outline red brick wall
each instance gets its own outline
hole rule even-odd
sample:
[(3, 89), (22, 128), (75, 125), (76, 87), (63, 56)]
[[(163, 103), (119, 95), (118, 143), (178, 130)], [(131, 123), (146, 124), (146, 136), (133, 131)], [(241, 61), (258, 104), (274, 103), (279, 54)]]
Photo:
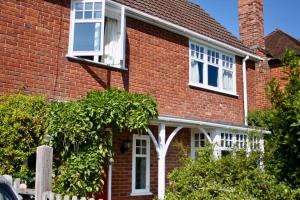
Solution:
[[(132, 169), (132, 148), (123, 154), (120, 152), (120, 148), (121, 144), (125, 141), (130, 141), (132, 145), (132, 134), (128, 133), (123, 133), (118, 135), (114, 135), (114, 142), (113, 147), (115, 151), (114, 163), (112, 169), (112, 193), (113, 195), (112, 200), (122, 200), (126, 199), (139, 200), (151, 200), (157, 195), (158, 167), (158, 158), (155, 149), (154, 145), (151, 140), (150, 144), (151, 148), (150, 153), (150, 191), (155, 195), (145, 196), (130, 196), (131, 191)], [(175, 168), (180, 166), (180, 161), (179, 159), (181, 154), (177, 144), (182, 144), (185, 148), (190, 146), (191, 139), (190, 135), (191, 135), (190, 129), (182, 129), (177, 135), (172, 142), (167, 153), (166, 162), (166, 176), (174, 169)], [(158, 127), (155, 126), (151, 126), (151, 130), (157, 139), (157, 133)], [(166, 129), (166, 136), (170, 135), (174, 129), (170, 127)], [(168, 184), (168, 178), (166, 177), (166, 183)]]
[(110, 87), (124, 88), (132, 92), (148, 94), (157, 97), (160, 114), (167, 115), (228, 123), (243, 124), (243, 104), (241, 59), (237, 58), (237, 88), (238, 98), (200, 89), (188, 87), (189, 60), (188, 55), (188, 39), (173, 33), (131, 18), (127, 18), (127, 58), (128, 72), (117, 72), (98, 67), (78, 64), (68, 61), (65, 57), (68, 47), (70, 3), (58, 3), (66, 1), (42, 0), (27, 0), (21, 1), (11, 0), (1, 5), (1, 18), (0, 23), (1, 39), (0, 46), (2, 50), (0, 54), (1, 67), (0, 92), (4, 92), (17, 90), (23, 88), (28, 92), (43, 94), (51, 98), (63, 100), (78, 98), (88, 91), (96, 89), (103, 90)]
[[(243, 124), (243, 92), (241, 58), (237, 57), (237, 91), (238, 97), (229, 96), (201, 89), (188, 87), (189, 71), (188, 38), (170, 32), (131, 18), (127, 18), (127, 63), (129, 71), (123, 72), (104, 69), (100, 67), (79, 64), (69, 61), (65, 58), (68, 48), (69, 25), (70, 9), (69, 1), (41, 0), (11, 0), (0, 4), (0, 93), (15, 91), (22, 88), (28, 93), (36, 93), (46, 95), (52, 99), (66, 100), (80, 98), (88, 91), (97, 89), (104, 90), (111, 87), (116, 87), (134, 92), (149, 94), (157, 98), (160, 115), (173, 115), (178, 117), (238, 124)], [(121, 156), (119, 150), (120, 144), (126, 139), (133, 139), (127, 135), (123, 134), (114, 136), (114, 148), (116, 152), (115, 162), (113, 168), (113, 200), (128, 199), (128, 195), (131, 191), (131, 150)], [(151, 191), (157, 194), (157, 155), (151, 142)], [(180, 164), (178, 159), (178, 151), (172, 142), (167, 158), (167, 172)], [(189, 146), (190, 142), (190, 130), (185, 130), (175, 138)], [(152, 127), (155, 134), (157, 134), (157, 128)], [(133, 199), (147, 199), (143, 196)], [(168, 129), (168, 135), (173, 130)]]

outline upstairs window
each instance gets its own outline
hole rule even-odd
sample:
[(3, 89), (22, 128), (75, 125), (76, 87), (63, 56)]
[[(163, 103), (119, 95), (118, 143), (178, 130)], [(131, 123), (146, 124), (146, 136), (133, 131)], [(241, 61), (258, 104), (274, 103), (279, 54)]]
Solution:
[(236, 95), (236, 79), (235, 64), (234, 57), (226, 54), (220, 51), (215, 50), (193, 42), (190, 42), (190, 77), (189, 84), (193, 86), (199, 87), (220, 92)]
[(73, 0), (71, 10), (71, 25), (69, 47), (69, 56), (76, 57), (116, 67), (125, 67), (125, 12), (124, 7), (117, 7), (105, 2), (105, 0)]

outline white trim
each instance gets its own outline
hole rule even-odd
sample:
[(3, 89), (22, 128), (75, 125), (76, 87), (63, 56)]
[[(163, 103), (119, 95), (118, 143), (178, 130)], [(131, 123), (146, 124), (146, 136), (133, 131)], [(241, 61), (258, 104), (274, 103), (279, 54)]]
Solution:
[[(209, 47), (200, 42), (195, 42), (189, 39), (189, 86), (201, 88), (208, 90), (211, 90), (216, 92), (238, 97), (236, 88), (236, 63), (235, 59), (236, 60), (234, 55), (228, 53), (224, 53), (224, 51)], [(203, 63), (203, 83), (195, 82), (193, 82), (192, 77), (192, 60)], [(217, 87), (209, 85), (208, 80), (208, 70), (209, 66), (212, 66), (218, 68)], [(231, 71), (232, 73), (232, 90), (229, 90), (223, 89), (223, 70)], [(192, 50), (191, 45), (197, 46), (204, 49), (203, 55), (203, 59), (199, 59), (195, 57), (192, 57)], [(223, 56), (228, 57), (232, 59), (232, 69), (229, 69), (223, 66), (223, 60)], [(213, 59), (212, 55), (210, 56), (211, 58), (209, 62), (208, 59), (208, 51), (216, 53), (219, 55), (218, 60), (218, 65), (217, 63), (213, 63), (212, 60)], [(215, 60), (217, 58), (215, 57), (214, 57)], [(225, 60), (224, 60), (225, 63), (227, 61)]]
[(202, 126), (208, 128), (218, 128), (225, 129), (236, 130), (244, 132), (255, 132), (253, 131), (263, 134), (271, 134), (271, 132), (270, 131), (257, 128), (244, 127), (240, 126), (230, 125), (215, 123), (211, 122), (207, 122), (198, 120), (194, 120), (188, 119), (178, 118), (166, 116), (160, 116), (155, 120), (151, 120), (151, 124), (155, 125), (163, 122), (169, 125), (178, 127), (177, 126), (181, 125), (185, 127), (189, 127)]
[(247, 75), (246, 62), (249, 58), (249, 56), (247, 56), (243, 59), (242, 63), (243, 79), (243, 94), (244, 100), (243, 98), (244, 102), (243, 102), (244, 104), (244, 122), (247, 127), (248, 123), (248, 104), (247, 83)]
[[(203, 139), (207, 140), (211, 145), (212, 143), (212, 141), (206, 130), (202, 128), (192, 128), (191, 131), (191, 151), (190, 153), (192, 158), (195, 159), (196, 155), (195, 152), (196, 154), (195, 139), (195, 134), (204, 134), (205, 138)], [(212, 132), (212, 130), (208, 131), (211, 132)]]
[[(70, 24), (69, 43), (68, 54), (70, 54), (73, 56), (83, 56), (87, 55), (90, 56), (94, 56), (94, 61), (98, 63), (98, 59), (97, 57), (103, 54), (104, 39), (105, 13), (105, 0), (71, 0), (71, 5)], [(73, 50), (74, 44), (74, 28), (76, 23), (99, 23), (101, 24), (100, 45), (100, 50), (98, 51), (75, 51)], [(97, 2), (102, 3), (102, 7), (101, 14), (102, 15), (101, 19), (76, 19), (75, 16), (75, 3), (84, 3), (87, 2), (93, 2), (91, 3)]]
[(128, 71), (128, 69), (126, 68), (121, 67), (117, 67), (113, 65), (109, 65), (102, 62), (97, 62), (90, 60), (74, 56), (70, 55), (66, 55), (66, 58), (72, 59), (77, 61), (79, 62), (83, 62), (91, 64), (97, 65), (101, 67), (102, 66), (109, 68), (116, 69), (114, 70), (119, 70)]
[[(126, 19), (125, 15), (126, 11), (126, 7), (120, 4), (113, 3), (112, 1), (102, 0), (71, 0), (70, 29), (69, 35), (68, 54), (65, 56), (74, 58), (83, 59), (75, 56), (92, 56), (94, 60), (82, 59), (91, 62), (94, 64), (98, 64), (107, 66), (112, 67), (118, 69), (126, 69), (125, 63), (126, 57)], [(104, 63), (99, 60), (99, 56), (103, 56), (104, 52), (104, 37), (106, 10), (106, 6), (111, 6), (109, 5), (117, 6), (119, 10), (120, 14), (120, 18), (118, 18), (118, 25), (119, 23), (121, 33), (118, 44), (120, 45), (120, 52), (118, 55), (120, 62), (120, 64), (112, 65), (108, 65)], [(100, 23), (101, 28), (100, 39), (100, 51), (73, 51), (74, 41), (74, 24), (77, 23), (90, 23), (88, 22)], [(75, 19), (75, 13), (74, 6), (76, 2), (102, 2), (102, 9), (101, 13), (102, 17), (101, 19)], [(107, 12), (108, 15), (114, 15), (110, 12)]]
[[(248, 55), (249, 55), (252, 60), (258, 61), (263, 60), (262, 58), (254, 54), (245, 51), (227, 44), (211, 38), (191, 30), (162, 19), (146, 13), (130, 7), (126, 6), (125, 7), (127, 11), (126, 15), (157, 26), (162, 28), (190, 38), (193, 38), (210, 43), (211, 44), (228, 50), (229, 51), (233, 52), (240, 56), (244, 57)], [(106, 0), (106, 1), (116, 5), (122, 5), (111, 0)]]
[[(150, 190), (150, 137), (147, 135), (135, 135), (137, 134), (133, 135), (132, 157), (132, 191), (130, 195), (132, 196), (143, 195), (148, 195), (151, 193)], [(146, 140), (146, 163), (146, 188), (144, 189), (136, 189), (136, 181), (135, 183), (136, 175), (136, 168), (135, 170), (136, 162), (136, 140), (138, 140), (138, 139), (142, 140)]]
[(159, 147), (155, 137), (151, 130), (148, 128), (147, 131), (148, 134), (150, 135), (151, 139), (155, 146), (157, 154), (158, 152), (159, 154)]

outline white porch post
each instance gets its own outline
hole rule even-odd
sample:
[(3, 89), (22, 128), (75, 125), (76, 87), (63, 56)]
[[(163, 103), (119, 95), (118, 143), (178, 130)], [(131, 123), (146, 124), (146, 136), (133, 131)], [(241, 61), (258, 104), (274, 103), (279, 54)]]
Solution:
[(162, 123), (160, 123), (158, 129), (158, 143), (156, 140), (153, 134), (149, 128), (147, 131), (151, 138), (156, 148), (157, 153), (158, 157), (158, 198), (159, 200), (163, 200), (165, 195), (165, 159), (167, 152), (169, 145), (170, 147), (171, 142), (179, 131), (184, 127), (180, 126), (175, 129), (170, 135), (166, 142), (166, 125)]
[(166, 135), (165, 124), (160, 124), (159, 126), (158, 147), (159, 145), (158, 162), (158, 199), (163, 199), (165, 194), (165, 156), (165, 148), (164, 150), (165, 144), (165, 139)]

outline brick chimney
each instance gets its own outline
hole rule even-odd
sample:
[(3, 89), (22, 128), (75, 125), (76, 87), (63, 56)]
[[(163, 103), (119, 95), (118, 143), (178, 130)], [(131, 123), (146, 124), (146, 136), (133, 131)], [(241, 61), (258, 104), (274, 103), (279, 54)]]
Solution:
[(240, 39), (244, 45), (248, 46), (251, 49), (260, 57), (263, 59), (263, 60), (255, 64), (255, 68), (253, 69), (248, 68), (246, 73), (250, 74), (247, 79), (250, 84), (248, 87), (248, 91), (250, 95), (248, 96), (250, 104), (249, 109), (253, 110), (271, 108), (270, 102), (267, 98), (265, 92), (265, 88), (268, 83), (271, 79), (270, 73), (270, 69), (268, 64), (268, 60), (265, 52), (264, 25), (263, 4), (263, 0), (238, 0), (239, 16), (239, 21)]
[[(263, 5), (263, 0), (238, 0), (239, 14), (239, 21), (240, 39), (245, 45), (254, 50), (258, 50), (262, 51), (265, 49), (264, 30), (264, 26)], [(256, 53), (260, 54), (259, 52)]]

